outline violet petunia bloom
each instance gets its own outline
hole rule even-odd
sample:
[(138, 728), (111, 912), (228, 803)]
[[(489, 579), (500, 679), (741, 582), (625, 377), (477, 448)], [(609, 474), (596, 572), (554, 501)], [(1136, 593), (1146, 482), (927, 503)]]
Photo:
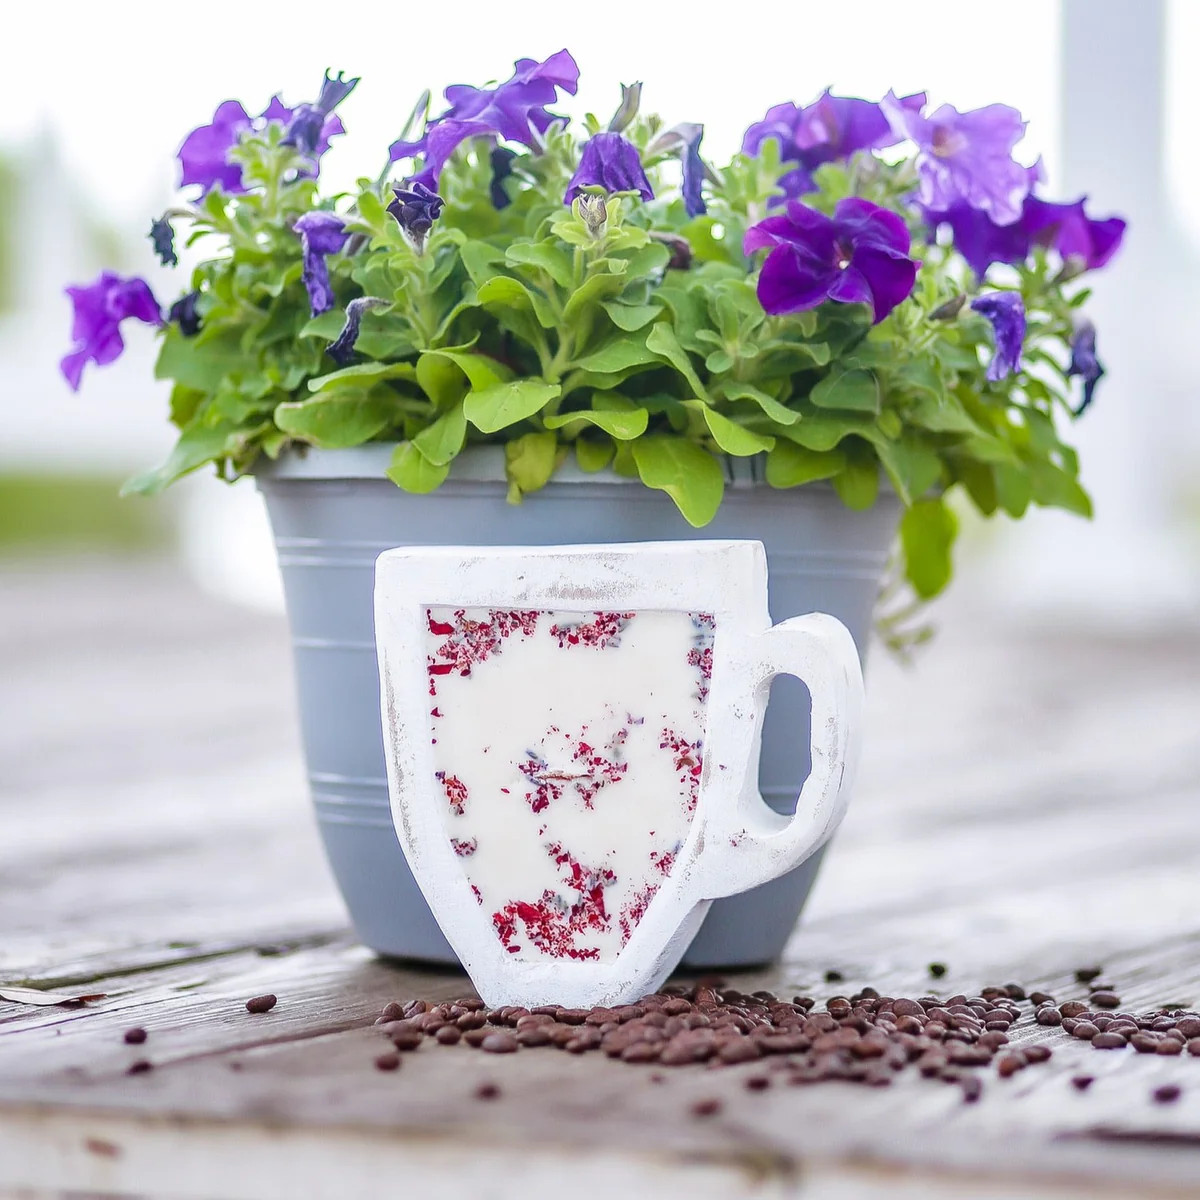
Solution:
[(746, 255), (765, 248), (769, 250), (758, 280), (758, 297), (765, 311), (779, 315), (815, 308), (826, 300), (870, 304), (877, 324), (913, 291), (918, 264), (909, 257), (910, 235), (902, 217), (859, 197), (840, 200), (832, 218), (795, 200), (789, 201), (784, 213), (769, 216), (746, 231), (743, 247)]
[(1019, 220), (1023, 202), (1031, 187), (1030, 170), (1012, 158), (1013, 147), (1024, 137), (1025, 123), (1016, 109), (999, 103), (963, 113), (946, 104), (927, 116), (908, 107), (890, 92), (880, 104), (897, 134), (916, 143), (918, 150), (916, 165), (920, 183), (919, 200), (925, 207), (943, 212), (961, 203), (984, 212), (999, 226)]
[(72, 286), (65, 289), (75, 308), (71, 335), (76, 347), (60, 360), (60, 369), (73, 391), (79, 389), (84, 367), (90, 361), (101, 367), (115, 361), (125, 349), (119, 326), (124, 319), (133, 318), (156, 326), (162, 324), (160, 307), (146, 281), (138, 277), (124, 278), (111, 271), (103, 271), (95, 283), (88, 286)]
[(389, 301), (373, 296), (363, 296), (350, 301), (346, 308), (346, 321), (339, 335), (326, 349), (326, 353), (341, 367), (350, 365), (355, 359), (355, 346), (360, 333), (362, 317), (369, 310), (388, 306)]
[[(743, 137), (742, 153), (755, 156), (767, 139), (778, 139), (782, 161), (798, 163), (779, 182), (790, 199), (817, 189), (811, 173), (825, 163), (847, 159), (856, 152), (886, 148), (901, 140), (879, 104), (857, 98), (834, 96), (828, 89), (813, 104), (803, 107), (788, 103), (775, 106), (768, 111), (763, 120), (750, 126)], [(918, 113), (926, 101), (925, 93), (899, 98), (898, 105)]]
[(175, 235), (174, 230), (169, 220), (165, 216), (153, 220), (148, 236), (152, 243), (153, 249), (163, 266), (174, 266), (179, 264), (174, 242)]
[(1055, 249), (1065, 260), (1084, 270), (1104, 267), (1120, 249), (1127, 223), (1119, 217), (1090, 218), (1085, 211), (1085, 197), (1071, 203), (1052, 203), (1030, 194), (1024, 200), (1020, 219), (1008, 225), (997, 225), (986, 214), (965, 204), (958, 204), (945, 211), (926, 210), (926, 217), (932, 228), (944, 223), (951, 229), (955, 248), (962, 254), (979, 279), (994, 262), (1019, 263), (1027, 258), (1036, 244)]
[(167, 314), (167, 322), (176, 323), (182, 336), (186, 338), (194, 336), (198, 333), (201, 327), (201, 319), (197, 309), (197, 302), (200, 296), (199, 291), (193, 290), (174, 302), (170, 307)]
[(703, 125), (690, 126), (683, 153), (682, 194), (687, 215), (694, 218), (707, 212), (707, 206), (702, 194), (702, 185), (706, 175), (706, 168), (699, 151), (704, 131)]
[(423, 135), (415, 140), (394, 142), (389, 149), (390, 162), (423, 154), (423, 167), (413, 178), (434, 190), (443, 166), (458, 145), (472, 136), (490, 135), (536, 148), (549, 125), (559, 118), (549, 112), (547, 106), (556, 102), (559, 90), (574, 95), (578, 85), (578, 65), (565, 48), (540, 63), (532, 59), (520, 59), (514, 65), (514, 75), (494, 88), (481, 89), (468, 85), (452, 85), (443, 93), (449, 106), (440, 116), (429, 122)]
[[(230, 160), (229, 156), (244, 134), (274, 122), (289, 126), (298, 110), (286, 107), (276, 95), (258, 118), (252, 118), (239, 101), (225, 101), (217, 108), (212, 123), (193, 130), (184, 141), (178, 153), (182, 169), (180, 187), (198, 183), (202, 196), (218, 185), (228, 194), (242, 194), (247, 190), (243, 182), (241, 165)], [(331, 137), (345, 133), (340, 117), (330, 115), (325, 118), (319, 137), (309, 157), (311, 161), (310, 174), (315, 175), (321, 156), (328, 150)]]
[(330, 212), (315, 210), (304, 214), (293, 223), (293, 230), (301, 237), (303, 258), (302, 281), (309, 295), (311, 316), (316, 317), (334, 307), (335, 301), (325, 256), (342, 251), (349, 238), (342, 219)]
[(991, 382), (999, 382), (1012, 373), (1020, 369), (1022, 348), (1026, 329), (1026, 317), (1024, 303), (1021, 296), (1015, 292), (995, 292), (981, 296), (971, 302), (971, 308), (986, 317), (993, 327), (995, 350), (985, 377)]
[(412, 241), (418, 251), (422, 249), (426, 238), (444, 208), (444, 200), (418, 180), (410, 180), (406, 186), (393, 185), (394, 200), (387, 206), (386, 211), (393, 216), (404, 232)]
[(1083, 381), (1083, 398), (1075, 413), (1077, 417), (1083, 414), (1092, 403), (1097, 382), (1106, 374), (1105, 369), (1096, 356), (1096, 330), (1091, 322), (1085, 320), (1080, 324), (1071, 340), (1071, 358), (1067, 373), (1069, 377), (1078, 375)]
[(585, 143), (579, 164), (569, 183), (563, 202), (568, 205), (588, 187), (598, 187), (609, 193), (628, 191), (637, 192), (644, 201), (653, 200), (654, 194), (643, 168), (637, 148), (619, 133), (600, 132), (594, 135)]
[(352, 92), (359, 82), (359, 77), (345, 81), (340, 70), (336, 78), (331, 78), (327, 69), (315, 104), (302, 103), (292, 112), (281, 144), (295, 147), (299, 152), (314, 158), (324, 137), (327, 122), (336, 107)]

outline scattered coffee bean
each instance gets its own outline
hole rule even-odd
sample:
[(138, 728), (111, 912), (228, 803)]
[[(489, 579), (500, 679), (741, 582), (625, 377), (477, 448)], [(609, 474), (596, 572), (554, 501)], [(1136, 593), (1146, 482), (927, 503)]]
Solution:
[(1075, 978), (1078, 982), (1086, 984), (1099, 977), (1103, 972), (1103, 968), (1099, 966), (1092, 967), (1082, 967), (1075, 970)]
[(1128, 1043), (1126, 1038), (1119, 1033), (1111, 1032), (1099, 1032), (1091, 1040), (1092, 1046), (1097, 1049), (1113, 1049), (1124, 1048)]
[(153, 1065), (150, 1061), (144, 1060), (138, 1060), (131, 1064), (127, 1069), (127, 1074), (134, 1075), (145, 1073), (153, 1070)]
[(1029, 1000), (1035, 1005), (1040, 1006), (1044, 1004), (1054, 1004), (1054, 998), (1049, 994), (1039, 991), (1034, 991), (1029, 994)]
[(1058, 1011), (1063, 1018), (1076, 1018), (1087, 1011), (1087, 1005), (1078, 1001), (1068, 1001), (1059, 1006)]
[(388, 1034), (395, 1048), (400, 1051), (409, 1051), (417, 1049), (420, 1045), (422, 1040), (420, 1032), (414, 1029), (398, 1029)]
[(1094, 1024), (1088, 1021), (1082, 1020), (1078, 1020), (1074, 1025), (1070, 1031), (1071, 1035), (1077, 1039), (1090, 1041), (1101, 1033)]
[(1027, 1061), (1024, 1055), (1018, 1052), (1002, 1054), (997, 1060), (997, 1072), (1003, 1078), (1009, 1077), (1026, 1067)]
[(1039, 1063), (1047, 1061), (1052, 1057), (1052, 1050), (1047, 1046), (1040, 1044), (1035, 1044), (1024, 1047), (1023, 1052), (1026, 1058), (1029, 1063)]
[(1182, 1093), (1182, 1089), (1177, 1085), (1170, 1084), (1168, 1085), (1162, 1085), (1153, 1090), (1152, 1096), (1153, 1100), (1158, 1103), (1170, 1103), (1179, 1099)]
[(444, 1025), (436, 1031), (435, 1038), (438, 1043), (444, 1045), (452, 1045), (456, 1044), (461, 1040), (463, 1033), (461, 1029), (456, 1025)]
[(378, 1055), (373, 1062), (377, 1070), (384, 1071), (394, 1071), (399, 1068), (401, 1061), (400, 1055), (394, 1052), (389, 1052)]
[(1200, 1038), (1192, 1038), (1187, 1044), (1187, 1050), (1190, 1055), (1200, 1057)]
[(944, 963), (938, 962), (931, 962), (928, 966), (928, 971), (931, 977), (936, 978), (943, 978), (947, 973), (947, 967)]
[(842, 982), (845, 977), (840, 971), (830, 969), (826, 971), (824, 975), (824, 979), (826, 983), (831, 983)]
[(263, 1014), (272, 1010), (277, 1005), (277, 997), (272, 993), (253, 997), (245, 1002), (245, 1007), (248, 1012), (255, 1014)]
[(381, 1023), (401, 1019), (404, 1014), (401, 1006), (397, 1001), (392, 1001), (387, 1003), (381, 1011), (376, 1023)]
[(492, 1082), (484, 1082), (477, 1087), (474, 1093), (477, 1099), (486, 1100), (494, 1099), (500, 1096), (501, 1090), (498, 1085)]
[(504, 1053), (511, 1053), (517, 1051), (519, 1046), (515, 1036), (506, 1033), (494, 1032), (486, 1035), (479, 1043), (480, 1048), (486, 1052), (499, 1054)]
[(747, 1090), (756, 1091), (767, 1090), (771, 1085), (771, 1081), (770, 1076), (760, 1075), (746, 1077), (744, 1085)]
[(1071, 1078), (1072, 1085), (1079, 1091), (1084, 1091), (1091, 1086), (1094, 1081), (1094, 1077), (1087, 1075), (1077, 1075)]
[(143, 1044), (147, 1039), (147, 1031), (141, 1027), (133, 1027), (124, 1031), (123, 1039), (126, 1044), (135, 1045)]
[(1062, 1015), (1057, 1009), (1050, 1007), (1044, 1007), (1037, 1010), (1035, 1014), (1035, 1020), (1039, 1025), (1046, 1026), (1057, 1026), (1061, 1025), (1064, 1019)]
[(719, 1113), (722, 1108), (722, 1104), (720, 1100), (713, 1098), (699, 1100), (692, 1104), (690, 1111), (695, 1117), (705, 1118), (713, 1116)]
[(1106, 1009), (1115, 1009), (1119, 1008), (1121, 1002), (1120, 997), (1111, 991), (1105, 990), (1093, 992), (1091, 999), (1092, 1004), (1099, 1008)]
[(1164, 1037), (1158, 1044), (1155, 1052), (1159, 1055), (1166, 1056), (1176, 1056), (1182, 1054), (1183, 1044), (1176, 1039)]

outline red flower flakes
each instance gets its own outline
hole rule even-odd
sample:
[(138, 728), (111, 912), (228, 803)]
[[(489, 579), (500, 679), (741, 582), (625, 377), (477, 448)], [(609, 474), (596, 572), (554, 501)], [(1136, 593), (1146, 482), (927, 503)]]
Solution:
[(453, 622), (438, 621), (428, 608), (426, 613), (429, 632), (434, 636), (445, 639), (434, 655), (427, 656), (431, 695), (437, 695), (433, 677), (455, 673), (465, 677), (470, 675), (472, 666), (485, 661), (494, 653), (499, 653), (503, 639), (518, 631), (527, 637), (534, 633), (540, 613), (536, 611), (506, 610), (489, 610), (487, 621), (468, 617), (465, 610), (456, 610)]
[(636, 614), (632, 612), (596, 612), (593, 621), (575, 624), (551, 625), (550, 635), (557, 639), (559, 647), (582, 645), (601, 649), (619, 644), (619, 636), (625, 626)]
[(689, 815), (694, 813), (698, 802), (700, 782), (703, 766), (703, 757), (701, 752), (702, 740), (691, 742), (665, 727), (661, 732), (660, 749), (669, 749), (674, 759), (674, 767), (681, 782), (687, 789), (685, 804), (685, 810)]
[(455, 854), (461, 857), (468, 857), (472, 855), (477, 851), (478, 847), (477, 839), (473, 838), (467, 839), (452, 838), (450, 840)]
[(456, 775), (449, 775), (444, 771), (436, 771), (435, 776), (442, 785), (449, 805), (454, 814), (460, 816), (464, 814), (466, 802), (469, 794), (466, 786)]
[(575, 940), (588, 931), (606, 932), (612, 924), (605, 905), (604, 889), (617, 881), (611, 869), (585, 867), (558, 843), (551, 843), (546, 848), (556, 864), (567, 868), (562, 882), (577, 897), (570, 903), (560, 894), (547, 888), (536, 903), (518, 900), (511, 901), (493, 915), (493, 924), (501, 942), (509, 953), (520, 952), (520, 944), (514, 940), (518, 935), (518, 921), (523, 928), (525, 936), (542, 952), (553, 957), (580, 960), (598, 960), (599, 948), (577, 946)]

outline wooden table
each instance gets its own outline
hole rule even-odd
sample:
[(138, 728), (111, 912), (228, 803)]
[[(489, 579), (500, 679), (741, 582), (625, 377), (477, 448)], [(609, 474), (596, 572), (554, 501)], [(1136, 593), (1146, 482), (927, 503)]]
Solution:
[[(500, 1059), (461, 1047), (424, 1047), (392, 1075), (372, 1069), (381, 1041), (371, 1022), (386, 1000), (461, 995), (462, 976), (383, 964), (355, 943), (321, 856), (304, 789), (284, 623), (207, 600), (169, 567), (93, 564), (3, 569), (0, 600), (0, 984), (106, 993), (106, 999), (77, 1010), (0, 1004), (0, 1196), (78, 1195), (305, 1200), (387, 1197), (761, 1196), (934, 1198), (1196, 1195), (1200, 1190), (1200, 1060), (1097, 1052), (1055, 1030), (1022, 1030), (1053, 1045), (1053, 1061), (1003, 1081), (990, 1074), (981, 1103), (964, 1106), (958, 1090), (905, 1073), (887, 1090), (837, 1084), (744, 1091), (741, 1069), (678, 1069), (656, 1086), (643, 1069), (537, 1049)], [(913, 672), (877, 653), (872, 668), (867, 758), (860, 789), (783, 965), (731, 983), (826, 995), (871, 984), (894, 995), (926, 993), (930, 960), (949, 963), (945, 994), (1015, 979), (1065, 999), (1080, 993), (1072, 969), (1099, 961), (1131, 1007), (1200, 1002), (1200, 637), (1112, 638), (1004, 626), (961, 594)], [(688, 1113), (697, 1097), (725, 1098), (723, 1114), (702, 1123)], [(1151, 1087), (1168, 1079), (1185, 1085), (1177, 1105), (1151, 1104)], [(281, 998), (272, 1014), (249, 1016), (243, 1000), (269, 990)], [(483, 1104), (472, 1095), (483, 1079), (501, 1084), (501, 1099)], [(121, 1031), (138, 1024), (151, 1032), (145, 1047), (125, 1046)], [(1083, 1066), (1098, 1079), (1085, 1094), (1068, 1084)], [(155, 1063), (146, 1074), (125, 1073), (138, 1056)]]

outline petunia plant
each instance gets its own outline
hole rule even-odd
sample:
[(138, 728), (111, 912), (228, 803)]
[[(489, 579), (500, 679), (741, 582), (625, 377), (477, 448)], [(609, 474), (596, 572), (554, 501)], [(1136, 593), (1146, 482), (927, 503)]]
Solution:
[(916, 95), (872, 101), (824, 94), (808, 105), (779, 104), (747, 130), (739, 153), (719, 167), (702, 155), (703, 127), (642, 113), (640, 84), (622, 88), (612, 118), (572, 124), (554, 111), (579, 80), (573, 57), (564, 50), (541, 62), (526, 58), (496, 87), (450, 86), (440, 107), (425, 93), (389, 148), (382, 173), (344, 194), (322, 195), (318, 172), (357, 80), (326, 76), (315, 101), (289, 108), (276, 96), (257, 117), (232, 100), (182, 142), (180, 183), (190, 196), (152, 222), (150, 241), (163, 264), (177, 263), (176, 229), (207, 254), (165, 313), (145, 282), (105, 272), (93, 286), (73, 288), (75, 345), (61, 367), (76, 388), (86, 362), (109, 363), (122, 351), (121, 322), (131, 317), (159, 328), (158, 378), (171, 381), (171, 418), (181, 435), (167, 462), (127, 484), (148, 493), (209, 462), (225, 479), (302, 448), (393, 443), (389, 478), (413, 494), (436, 490), (467, 445), (503, 444), (512, 502), (544, 486), (568, 458), (589, 473), (609, 469), (667, 493), (694, 527), (710, 522), (722, 501), (728, 457), (747, 457), (765, 485), (786, 489), (827, 480), (848, 507), (866, 509), (889, 486), (905, 505), (900, 541), (905, 575), (919, 596), (934, 596), (949, 579), (956, 493), (984, 512), (1022, 516), (1030, 503), (1091, 512), (1064, 429), (1091, 404), (1101, 368), (1093, 326), (1082, 316), (1087, 276), (1117, 252), (1125, 224), (1040, 195), (1040, 169), (1012, 157), (1025, 126), (1016, 110), (1000, 104), (965, 113)]

